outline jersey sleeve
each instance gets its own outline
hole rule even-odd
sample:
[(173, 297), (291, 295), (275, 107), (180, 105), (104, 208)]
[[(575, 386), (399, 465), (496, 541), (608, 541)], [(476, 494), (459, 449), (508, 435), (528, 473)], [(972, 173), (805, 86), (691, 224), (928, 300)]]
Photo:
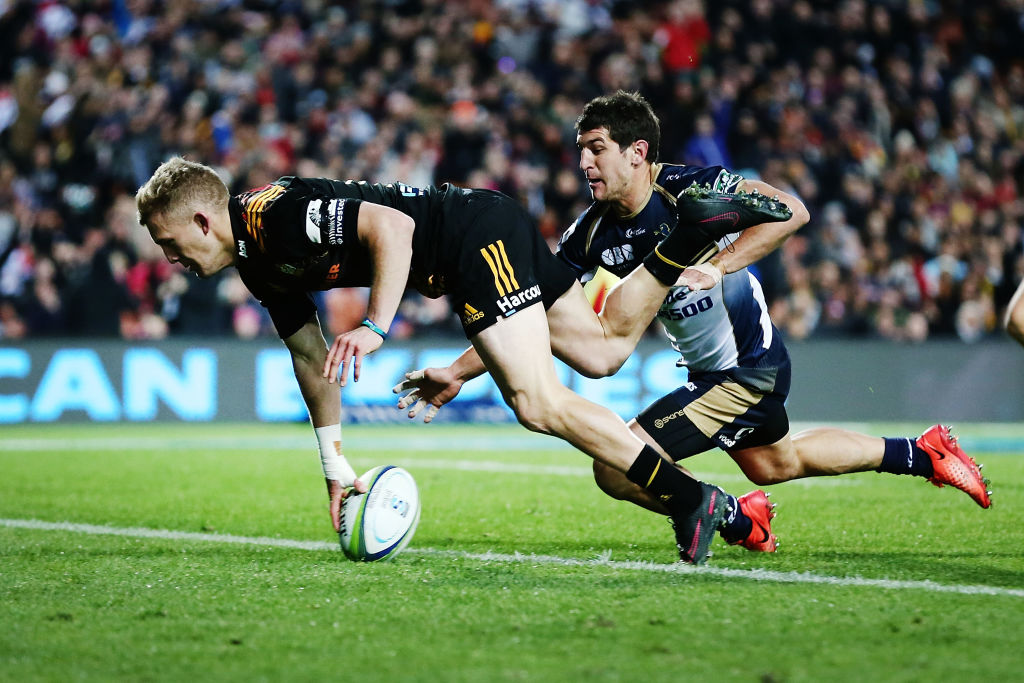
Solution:
[(713, 191), (735, 193), (744, 177), (721, 166), (708, 166), (710, 167), (666, 165), (659, 174), (658, 183), (674, 196), (696, 183), (701, 186), (708, 185)]
[(243, 283), (254, 297), (267, 311), (281, 339), (285, 339), (296, 332), (312, 318), (317, 309), (311, 293), (307, 292), (281, 292), (272, 290), (260, 281), (240, 269), (239, 274)]
[(274, 296), (261, 300), (261, 304), (266, 308), (280, 338), (285, 339), (299, 331), (315, 314), (317, 309), (311, 293), (302, 293)]
[(357, 228), (359, 209), (362, 202), (360, 198), (353, 196), (350, 186), (345, 183), (322, 178), (287, 178), (288, 188), (295, 192), (297, 214), (295, 225), (302, 225), (305, 240), (309, 246), (320, 245), (339, 247), (349, 247), (358, 243)]
[(588, 280), (598, 265), (591, 263), (587, 255), (587, 233), (589, 222), (588, 217), (592, 214), (593, 206), (577, 218), (574, 222), (562, 235), (556, 247), (555, 256), (571, 268), (578, 280), (584, 281)]

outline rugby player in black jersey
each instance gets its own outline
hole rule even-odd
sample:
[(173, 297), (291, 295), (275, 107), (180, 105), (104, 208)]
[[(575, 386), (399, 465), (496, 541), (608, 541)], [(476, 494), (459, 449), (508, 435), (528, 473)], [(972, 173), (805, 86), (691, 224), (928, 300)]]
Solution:
[[(365, 490), (341, 452), (339, 383), (345, 385), (350, 370), (358, 381), (362, 358), (383, 344), (408, 281), (428, 296), (446, 294), (472, 344), (473, 354), (490, 373), (521, 424), (534, 431), (559, 436), (651, 493), (670, 511), (683, 559), (702, 563), (710, 538), (707, 519), (716, 527), (727, 509), (723, 491), (697, 482), (664, 462), (655, 450), (637, 438), (617, 415), (580, 397), (558, 382), (551, 350), (582, 372), (590, 372), (591, 348), (621, 348), (627, 357), (656, 312), (668, 286), (641, 267), (608, 299), (605, 316), (596, 316), (571, 270), (553, 256), (523, 208), (501, 193), (450, 186), (419, 188), (289, 176), (234, 197), (212, 168), (176, 157), (162, 164), (136, 195), (139, 219), (168, 259), (203, 277), (234, 265), (248, 288), (267, 309), (292, 358), (295, 375), (316, 432), (329, 493), (332, 523), (338, 529), (340, 504), (350, 487)], [(325, 344), (310, 291), (349, 286), (370, 286), (367, 316), (361, 325)], [(690, 238), (677, 235), (675, 243), (668, 239), (657, 269), (681, 271), (694, 247)], [(571, 326), (592, 344), (549, 340), (549, 323), (553, 330)], [(764, 215), (752, 207), (745, 217)], [(428, 418), (443, 401), (428, 408)]]
[[(704, 260), (682, 271), (658, 312), (673, 348), (681, 354), (677, 365), (689, 371), (680, 387), (652, 404), (628, 424), (634, 433), (671, 463), (717, 447), (728, 452), (751, 481), (762, 486), (800, 478), (871, 470), (921, 476), (940, 486), (949, 484), (964, 491), (983, 508), (990, 507), (990, 492), (978, 466), (959, 447), (946, 426), (934, 425), (918, 438), (879, 438), (831, 427), (808, 429), (790, 437), (785, 401), (790, 389), (790, 359), (778, 331), (771, 322), (759, 282), (746, 267), (777, 248), (810, 218), (801, 201), (761, 181), (746, 179), (721, 167), (702, 167), (657, 163), (659, 121), (647, 102), (639, 94), (622, 92), (590, 101), (577, 122), (580, 163), (595, 201), (562, 236), (556, 255), (583, 280), (599, 267), (625, 278), (643, 266), (658, 268), (651, 256), (660, 250), (678, 217), (681, 226), (688, 208), (679, 206), (688, 194), (754, 192), (777, 198), (791, 210), (791, 218), (728, 231)], [(754, 491), (731, 505), (754, 521), (754, 527), (726, 524), (721, 531), (726, 540), (754, 550), (773, 551), (776, 544), (769, 525), (770, 509), (762, 491)], [(595, 479), (605, 493), (664, 514), (668, 510), (632, 480), (595, 459)], [(425, 388), (419, 398), (431, 401), (441, 392), (447, 400), (470, 373), (469, 363), (444, 369), (427, 369), (437, 384)], [(585, 342), (579, 330), (552, 325), (552, 346)], [(625, 358), (619, 345), (599, 356), (609, 368), (618, 368)]]

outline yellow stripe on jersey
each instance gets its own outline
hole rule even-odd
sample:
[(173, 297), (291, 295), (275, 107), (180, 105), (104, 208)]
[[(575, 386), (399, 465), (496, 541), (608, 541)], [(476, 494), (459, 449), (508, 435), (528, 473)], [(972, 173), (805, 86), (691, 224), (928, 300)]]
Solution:
[(507, 291), (500, 294), (507, 294), (512, 292), (515, 288), (514, 288), (506, 270), (506, 263), (502, 260), (502, 256), (497, 248), (495, 242), (487, 246), (493, 257), (496, 264), (496, 269), (505, 285)]
[(506, 293), (499, 278), (499, 272), (498, 268), (492, 259), (486, 248), (481, 248), (480, 252), (492, 271), (496, 288), (499, 296), (504, 296)]
[(496, 288), (499, 296), (505, 296), (520, 288), (504, 248), (503, 241), (499, 240), (479, 250), (481, 254), (491, 269), (493, 274)]
[[(513, 289), (518, 289), (520, 288), (515, 276), (514, 271), (508, 258), (502, 240), (498, 240), (496, 243), (499, 251), (501, 260), (508, 274)], [(491, 245), (492, 251), (495, 245)]]

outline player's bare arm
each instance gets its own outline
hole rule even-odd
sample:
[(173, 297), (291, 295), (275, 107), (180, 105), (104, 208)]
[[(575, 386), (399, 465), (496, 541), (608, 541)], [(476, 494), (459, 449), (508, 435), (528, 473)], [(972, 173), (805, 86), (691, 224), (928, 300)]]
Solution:
[[(319, 441), (329, 499), (329, 511), (335, 531), (339, 529), (341, 503), (353, 486), (357, 492), (366, 492), (366, 485), (358, 479), (341, 452), (340, 427), (340, 393), (337, 387), (325, 381), (321, 373), (326, 357), (326, 343), (321, 331), (318, 319), (315, 315), (298, 331), (283, 340), (291, 356), (295, 376)], [(337, 433), (337, 439), (325, 435)]]
[(332, 384), (337, 376), (342, 387), (346, 384), (350, 362), (354, 381), (358, 381), (363, 357), (379, 348), (383, 343), (397, 310), (408, 279), (412, 254), (413, 219), (392, 208), (366, 202), (360, 208), (357, 231), (359, 239), (369, 250), (373, 264), (373, 274), (366, 318), (361, 326), (337, 336), (329, 349), (322, 369), (323, 375)]
[(290, 353), (295, 376), (312, 422), (315, 428), (337, 423), (340, 415), (340, 396), (337, 388), (324, 381), (322, 370), (327, 355), (326, 344), (316, 314), (300, 330), (283, 340)]
[(722, 276), (737, 271), (761, 259), (781, 246), (784, 242), (810, 219), (807, 209), (799, 199), (762, 181), (744, 179), (737, 188), (744, 192), (758, 192), (769, 197), (776, 197), (792, 211), (792, 217), (785, 221), (771, 222), (749, 227), (726, 249), (722, 250), (708, 261), (686, 269), (677, 282), (677, 286), (686, 286), (695, 291), (709, 289), (721, 281)]

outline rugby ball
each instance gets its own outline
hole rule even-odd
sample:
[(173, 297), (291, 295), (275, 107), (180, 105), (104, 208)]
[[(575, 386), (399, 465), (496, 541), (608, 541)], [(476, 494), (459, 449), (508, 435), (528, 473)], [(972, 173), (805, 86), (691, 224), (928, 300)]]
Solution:
[(359, 478), (367, 485), (367, 493), (349, 495), (342, 503), (339, 537), (341, 548), (348, 558), (355, 561), (375, 561), (393, 558), (409, 543), (416, 529), (420, 515), (420, 500), (416, 483), (408, 471), (390, 464), (373, 468)]

